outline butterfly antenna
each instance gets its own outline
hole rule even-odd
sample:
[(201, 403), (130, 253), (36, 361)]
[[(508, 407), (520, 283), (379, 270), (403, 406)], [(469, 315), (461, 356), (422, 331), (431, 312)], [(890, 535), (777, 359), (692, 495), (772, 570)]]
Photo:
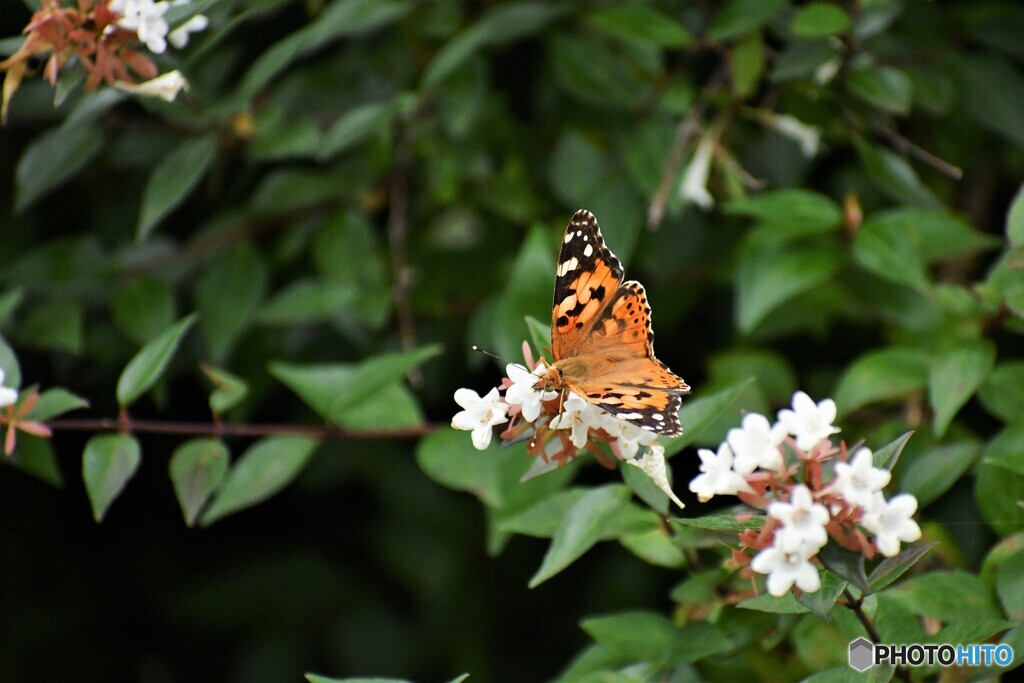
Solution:
[(518, 363), (512, 362), (498, 355), (485, 350), (475, 345), (471, 346), (472, 350), (473, 350), (494, 358), (501, 361), (506, 364), (509, 364), (524, 368), (529, 372), (522, 363)]

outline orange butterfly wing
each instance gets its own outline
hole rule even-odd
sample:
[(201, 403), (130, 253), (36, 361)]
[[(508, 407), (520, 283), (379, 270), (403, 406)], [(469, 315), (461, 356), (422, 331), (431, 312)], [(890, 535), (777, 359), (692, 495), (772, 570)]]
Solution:
[(566, 229), (557, 266), (552, 321), (552, 351), (562, 386), (605, 410), (641, 427), (665, 435), (679, 434), (682, 430), (678, 420), (681, 394), (689, 391), (689, 386), (654, 356), (650, 311), (643, 286), (636, 281), (622, 283), (623, 271), (618, 260), (605, 245), (597, 221), (590, 212), (582, 210), (576, 213)]

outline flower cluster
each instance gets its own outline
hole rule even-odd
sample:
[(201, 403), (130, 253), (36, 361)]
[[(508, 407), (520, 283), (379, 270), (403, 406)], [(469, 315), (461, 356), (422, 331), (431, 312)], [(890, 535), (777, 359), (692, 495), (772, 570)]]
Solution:
[[(849, 456), (844, 442), (835, 447), (830, 438), (840, 430), (833, 425), (837, 410), (831, 398), (815, 403), (804, 391), (794, 394), (792, 408), (780, 411), (775, 425), (759, 414), (746, 414), (739, 428), (732, 429), (716, 452), (700, 449), (701, 473), (688, 486), (704, 502), (716, 495), (735, 495), (749, 505), (767, 511), (766, 521), (759, 530), (750, 529), (740, 534), (741, 547), (732, 554), (737, 564), (767, 575), (768, 592), (779, 597), (795, 586), (806, 593), (820, 589), (820, 576), (813, 561), (829, 540), (871, 559), (876, 551), (888, 557), (898, 554), (901, 542), (912, 542), (921, 537), (921, 530), (912, 518), (918, 503), (912, 495), (900, 494), (887, 501), (881, 491), (890, 481), (890, 471), (874, 466), (872, 452), (862, 446)], [(752, 558), (743, 548), (757, 551)]]
[[(77, 0), (76, 6), (63, 6), (60, 0), (41, 0), (41, 6), (24, 30), (26, 37), (20, 49), (0, 64), (5, 74), (0, 118), (5, 121), (11, 98), (28, 72), (30, 60), (45, 58), (44, 77), (54, 86), (62, 67), (75, 60), (88, 72), (84, 87), (86, 91), (95, 90), (103, 82), (136, 94), (171, 100), (188, 85), (179, 72), (173, 71), (158, 77), (159, 69), (146, 53), (138, 48), (141, 42), (151, 54), (162, 54), (169, 43), (179, 49), (188, 43), (189, 35), (207, 28), (209, 21), (204, 15), (197, 14), (172, 31), (164, 16), (171, 7), (191, 4), (191, 0)], [(137, 78), (147, 79), (145, 83), (136, 83)]]
[(527, 439), (529, 455), (539, 456), (534, 472), (541, 472), (569, 462), (582, 450), (587, 450), (606, 466), (614, 466), (599, 444), (606, 444), (616, 457), (642, 469), (680, 508), (683, 504), (672, 491), (668, 478), (663, 445), (657, 442), (657, 435), (618, 418), (574, 394), (540, 390), (535, 387), (545, 371), (545, 364), (534, 360), (528, 344), (523, 342), (525, 367), (508, 363), (501, 386), (493, 389), (482, 397), (475, 391), (463, 388), (455, 392), (455, 401), (463, 410), (455, 415), (451, 424), (456, 429), (471, 431), (473, 444), (479, 450), (486, 449), (491, 442), (494, 425), (506, 425), (499, 437), (509, 442)]

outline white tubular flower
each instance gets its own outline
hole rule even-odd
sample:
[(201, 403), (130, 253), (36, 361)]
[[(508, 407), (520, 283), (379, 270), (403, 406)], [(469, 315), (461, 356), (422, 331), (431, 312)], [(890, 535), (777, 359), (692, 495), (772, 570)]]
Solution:
[(562, 412), (551, 421), (550, 427), (554, 429), (572, 429), (570, 440), (576, 448), (582, 448), (587, 442), (590, 427), (601, 427), (603, 423), (602, 411), (574, 393), (571, 393), (562, 406)]
[(820, 149), (821, 129), (808, 125), (789, 115), (773, 115), (769, 120), (769, 125), (775, 130), (798, 143), (804, 157), (811, 158), (815, 157)]
[(795, 437), (798, 447), (804, 450), (808, 450), (824, 439), (841, 430), (832, 424), (838, 412), (835, 403), (832, 399), (826, 399), (816, 404), (805, 392), (799, 391), (794, 394), (792, 404), (793, 410), (785, 409), (778, 412), (778, 419), (787, 431)]
[(602, 410), (602, 422), (599, 426), (611, 435), (617, 437), (616, 445), (620, 455), (627, 460), (634, 458), (639, 451), (640, 446), (651, 446), (657, 439), (657, 434), (641, 428)]
[(756, 413), (750, 413), (744, 417), (740, 428), (733, 428), (728, 432), (727, 440), (735, 456), (734, 469), (741, 475), (745, 476), (753, 472), (758, 467), (780, 473), (785, 465), (780, 447), (788, 435), (785, 427), (780, 423), (771, 426), (766, 417)]
[(666, 464), (664, 454), (664, 447), (660, 444), (655, 443), (650, 446), (640, 458), (627, 460), (628, 463), (643, 470), (655, 484), (661, 490), (680, 508), (686, 507), (674, 493), (668, 480)]
[(155, 97), (168, 102), (174, 101), (179, 92), (188, 90), (189, 84), (180, 71), (174, 70), (150, 80), (137, 84), (132, 84), (119, 81), (114, 84), (117, 89), (131, 94), (149, 97)]
[(135, 31), (140, 41), (144, 43), (151, 52), (162, 53), (166, 50), (166, 38), (169, 27), (163, 16), (171, 5), (165, 1), (157, 2), (153, 0), (116, 0), (110, 4), (110, 9), (121, 14), (121, 18), (117, 21), (117, 25), (128, 30)]
[(877, 493), (869, 510), (860, 523), (875, 535), (875, 541), (880, 552), (887, 557), (895, 556), (899, 551), (901, 541), (907, 543), (918, 540), (921, 536), (921, 529), (912, 518), (918, 507), (918, 502), (912, 494), (899, 494), (886, 502), (882, 493)]
[(794, 585), (806, 592), (814, 592), (820, 589), (820, 579), (817, 569), (809, 560), (815, 554), (817, 549), (799, 542), (796, 538), (777, 535), (773, 545), (763, 550), (751, 560), (751, 566), (757, 573), (768, 574), (767, 587), (770, 594), (776, 597), (781, 597)]
[(689, 490), (698, 495), (700, 502), (706, 502), (716, 495), (734, 495), (740, 491), (751, 491), (750, 486), (743, 477), (732, 469), (733, 463), (733, 453), (727, 441), (719, 445), (717, 454), (707, 449), (699, 449), (698, 454), (701, 460), (700, 470), (702, 473), (689, 482)]
[(177, 49), (183, 49), (188, 43), (190, 34), (200, 32), (206, 29), (209, 24), (209, 20), (205, 15), (197, 14), (175, 29), (168, 34), (167, 39), (170, 44)]
[(712, 139), (708, 136), (704, 136), (698, 145), (692, 160), (685, 171), (680, 185), (679, 194), (684, 203), (693, 203), (705, 210), (709, 210), (714, 204), (714, 200), (707, 187), (714, 147)]
[(539, 378), (536, 372), (545, 366), (539, 363), (532, 374), (519, 365), (509, 364), (506, 367), (506, 372), (513, 385), (506, 390), (505, 401), (512, 405), (521, 405), (521, 412), (524, 419), (529, 422), (536, 420), (540, 413), (542, 401), (554, 399), (558, 396), (557, 392), (536, 390), (535, 386)]
[(830, 488), (838, 493), (852, 506), (860, 506), (870, 513), (872, 504), (876, 501), (875, 495), (890, 482), (891, 474), (888, 470), (873, 467), (872, 452), (867, 448), (860, 448), (854, 454), (849, 463), (837, 462), (835, 466), (835, 476)]
[(0, 408), (5, 407), (14, 403), (17, 401), (19, 395), (17, 390), (15, 389), (4, 386), (5, 376), (4, 370), (0, 369)]
[(814, 502), (811, 492), (805, 485), (801, 484), (791, 488), (790, 502), (773, 501), (768, 508), (768, 515), (782, 522), (784, 526), (778, 533), (787, 536), (787, 542), (803, 543), (812, 548), (820, 548), (826, 544), (828, 536), (825, 527), (830, 517), (826, 508), (822, 505)]
[(465, 388), (459, 388), (454, 395), (454, 399), (458, 405), (465, 409), (454, 415), (451, 424), (453, 428), (461, 430), (472, 431), (472, 439), (474, 447), (479, 450), (486, 450), (492, 438), (492, 426), (507, 422), (507, 405), (501, 402), (497, 387), (492, 389), (487, 395), (481, 398), (475, 391)]

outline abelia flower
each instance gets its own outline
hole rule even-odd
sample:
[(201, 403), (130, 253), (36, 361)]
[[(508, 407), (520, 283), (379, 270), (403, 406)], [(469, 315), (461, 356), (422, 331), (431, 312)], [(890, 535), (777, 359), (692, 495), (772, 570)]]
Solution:
[(569, 397), (563, 403), (562, 412), (551, 420), (550, 425), (551, 429), (571, 429), (571, 442), (579, 450), (585, 446), (589, 438), (589, 429), (594, 428), (601, 428), (604, 422), (601, 410), (576, 394), (570, 393)]
[(128, 93), (148, 97), (155, 97), (170, 102), (175, 99), (179, 92), (188, 90), (189, 84), (180, 71), (174, 70), (150, 80), (137, 84), (133, 84), (121, 81), (116, 82), (114, 86), (118, 89)]
[(166, 38), (169, 27), (163, 16), (171, 6), (167, 1), (144, 0), (112, 0), (109, 8), (123, 16), (116, 22), (118, 26), (135, 32), (140, 41), (144, 43), (151, 52), (161, 54), (166, 50)]
[(700, 470), (703, 474), (697, 476), (689, 483), (689, 489), (698, 495), (698, 499), (702, 502), (706, 502), (716, 495), (734, 495), (741, 491), (752, 491), (751, 487), (743, 477), (732, 469), (733, 465), (733, 453), (728, 443), (724, 442), (719, 446), (717, 454), (707, 449), (698, 449), (698, 455), (701, 460)]
[(521, 406), (521, 413), (524, 419), (529, 422), (535, 421), (541, 413), (542, 402), (558, 398), (558, 392), (537, 390), (535, 386), (540, 376), (537, 372), (545, 367), (540, 362), (536, 367), (534, 373), (529, 372), (521, 366), (514, 364), (507, 364), (506, 373), (512, 384), (506, 391), (505, 400), (508, 404)]
[(836, 417), (837, 411), (836, 405), (832, 399), (826, 399), (816, 404), (805, 392), (799, 391), (793, 395), (792, 410), (784, 409), (778, 412), (778, 420), (790, 434), (794, 436), (798, 447), (804, 450), (809, 450), (822, 441), (841, 430), (832, 424)]
[(801, 484), (790, 489), (790, 502), (775, 501), (768, 506), (768, 515), (783, 523), (783, 528), (776, 532), (777, 538), (780, 534), (795, 539), (797, 543), (805, 543), (810, 547), (817, 549), (825, 545), (828, 537), (825, 527), (830, 517), (828, 510), (823, 505), (814, 502), (811, 492), (806, 485)]
[(748, 475), (758, 468), (780, 472), (784, 466), (784, 461), (780, 447), (788, 435), (785, 427), (780, 423), (771, 426), (765, 416), (755, 413), (750, 413), (743, 418), (740, 428), (729, 429), (727, 440), (735, 456), (734, 469), (741, 475)]
[(921, 538), (921, 528), (912, 518), (918, 507), (918, 500), (912, 494), (898, 494), (886, 502), (882, 493), (876, 493), (868, 511), (860, 523), (875, 535), (875, 542), (880, 552), (889, 558), (899, 553), (900, 542), (912, 542)]
[(714, 200), (707, 188), (714, 147), (714, 143), (710, 136), (704, 136), (697, 147), (692, 160), (685, 170), (680, 186), (679, 193), (680, 197), (684, 203), (693, 203), (705, 210), (709, 210), (714, 204)]
[(804, 592), (814, 592), (820, 589), (820, 579), (817, 568), (809, 561), (819, 549), (800, 541), (796, 536), (777, 536), (773, 545), (766, 548), (756, 555), (751, 562), (751, 568), (758, 573), (767, 574), (767, 589), (772, 596), (780, 597), (790, 590), (794, 584)]
[(14, 404), (17, 400), (19, 395), (17, 390), (4, 385), (5, 379), (5, 372), (0, 368), (0, 408)]
[(479, 450), (485, 450), (490, 443), (493, 433), (492, 426), (507, 422), (507, 405), (501, 402), (497, 388), (493, 388), (486, 396), (480, 397), (473, 389), (459, 388), (454, 395), (454, 399), (464, 410), (456, 414), (453, 418), (451, 424), (454, 429), (472, 431), (473, 446)]
[(873, 467), (872, 452), (867, 448), (862, 447), (856, 451), (849, 463), (838, 462), (835, 466), (835, 477), (830, 488), (841, 495), (849, 505), (862, 507), (867, 511), (876, 500), (875, 495), (890, 482), (891, 473), (884, 469)]

